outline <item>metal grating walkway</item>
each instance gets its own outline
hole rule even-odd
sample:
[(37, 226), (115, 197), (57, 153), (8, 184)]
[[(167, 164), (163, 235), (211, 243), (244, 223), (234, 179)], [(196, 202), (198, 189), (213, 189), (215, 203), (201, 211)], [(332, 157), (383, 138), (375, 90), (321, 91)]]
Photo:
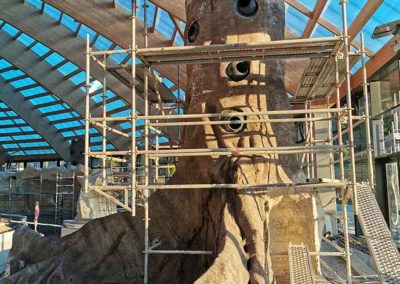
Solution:
[(311, 266), (311, 262), (309, 254), (308, 249), (304, 244), (300, 245), (294, 245), (290, 244), (288, 253), (289, 255), (289, 264), (291, 284), (304, 284), (313, 283), (313, 275)]
[(372, 256), (376, 265), (380, 278), (383, 283), (400, 283), (400, 255), (393, 241), (389, 230), (380, 210), (372, 191), (368, 185), (360, 184), (357, 187), (356, 193), (358, 200), (358, 217), (368, 244)]

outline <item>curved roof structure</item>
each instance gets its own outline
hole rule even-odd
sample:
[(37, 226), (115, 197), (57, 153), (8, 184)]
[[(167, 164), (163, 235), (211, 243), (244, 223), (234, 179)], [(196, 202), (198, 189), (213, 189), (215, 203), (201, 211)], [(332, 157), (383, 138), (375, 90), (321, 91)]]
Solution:
[[(130, 38), (130, 11), (133, 0), (94, 0), (90, 1), (74, 0), (28, 0), (22, 1), (0, 0), (0, 163), (12, 158), (23, 159), (28, 157), (69, 159), (69, 145), (73, 139), (83, 138), (84, 124), (85, 36), (89, 34), (92, 46), (99, 50), (111, 49), (116, 50), (129, 48)], [(350, 0), (348, 25), (352, 45), (356, 48), (360, 46), (359, 40), (361, 32), (365, 35), (368, 57), (367, 74), (371, 76), (397, 55), (392, 46), (399, 37), (371, 38), (374, 28), (378, 25), (398, 19), (400, 12), (400, 0)], [(286, 0), (286, 36), (292, 38), (327, 37), (340, 34), (342, 27), (339, 1), (329, 0)], [(186, 27), (185, 0), (149, 0), (147, 24), (149, 28), (149, 46), (153, 47), (183, 45), (184, 31)], [(185, 95), (186, 79), (186, 66), (159, 66), (157, 71), (161, 84), (160, 92), (162, 99), (172, 105), (182, 103)], [(123, 84), (114, 76), (107, 74), (107, 111), (114, 116), (130, 115), (130, 82)], [(94, 115), (102, 115), (103, 87), (102, 80), (104, 72), (99, 66), (93, 65), (91, 82), (93, 90), (90, 109)], [(295, 92), (304, 64), (300, 61), (287, 63), (286, 87), (289, 93)], [(143, 33), (144, 27), (143, 0), (136, 0), (139, 22), (136, 29), (138, 46), (143, 46)], [(120, 135), (111, 135), (108, 142), (110, 149), (128, 149), (129, 140)], [(136, 102), (138, 112), (143, 112), (144, 106), (142, 81), (144, 71), (138, 68), (137, 88), (139, 95)], [(353, 67), (352, 88), (360, 87), (362, 76), (359, 63)], [(101, 146), (101, 129), (93, 128), (92, 148)], [(113, 55), (109, 58), (116, 64), (130, 63), (128, 55)], [(120, 131), (129, 133), (129, 121), (112, 126)], [(178, 132), (174, 129), (164, 132), (168, 139), (178, 141)], [(142, 130), (139, 124), (137, 136)], [(150, 94), (156, 89), (151, 87)]]

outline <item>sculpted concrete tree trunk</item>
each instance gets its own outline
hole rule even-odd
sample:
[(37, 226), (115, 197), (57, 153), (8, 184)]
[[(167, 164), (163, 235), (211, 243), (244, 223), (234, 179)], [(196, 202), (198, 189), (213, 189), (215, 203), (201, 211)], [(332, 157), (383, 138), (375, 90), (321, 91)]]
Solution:
[[(289, 242), (308, 244), (311, 250), (318, 250), (320, 230), (319, 207), (318, 199), (311, 190), (296, 190), (292, 188), (272, 188), (261, 193), (238, 190), (189, 190), (157, 191), (150, 199), (150, 242), (162, 241), (158, 249), (209, 250), (214, 252), (209, 256), (159, 255), (150, 255), (150, 283), (288, 283), (288, 263), (287, 250)], [(91, 222), (78, 232), (62, 239), (42, 238), (24, 226), (16, 232), (10, 262), (10, 276), (4, 281), (12, 283), (57, 282), (88, 283), (141, 283), (143, 278), (143, 212), (139, 209), (136, 218), (130, 217), (128, 213), (118, 214)], [(264, 62), (242, 62), (189, 65), (186, 104), (186, 113), (253, 112), (288, 109), (289, 105), (284, 86), (285, 67), (282, 61), (273, 60)], [(187, 0), (187, 41), (189, 45), (201, 45), (248, 42), (261, 42), (284, 39), (284, 0)], [(197, 184), (220, 183), (253, 184), (285, 183), (305, 181), (298, 162), (294, 155), (243, 155), (238, 150), (236, 155), (227, 157), (201, 157), (181, 158), (176, 173), (169, 184)], [(262, 123), (237, 124), (242, 118), (239, 114), (229, 126), (191, 126), (183, 129), (182, 148), (265, 148), (291, 145), (293, 141), (293, 125), (289, 123), (276, 124)], [(259, 115), (250, 117), (264, 119), (269, 117)]]

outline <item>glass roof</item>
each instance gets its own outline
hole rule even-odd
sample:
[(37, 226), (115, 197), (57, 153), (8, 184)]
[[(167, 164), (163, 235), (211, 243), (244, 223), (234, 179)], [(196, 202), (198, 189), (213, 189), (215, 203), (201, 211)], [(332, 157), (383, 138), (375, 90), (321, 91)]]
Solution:
[[(67, 141), (84, 134), (84, 120), (80, 115), (55, 94), (51, 93), (41, 84), (2, 58), (0, 64), (0, 76), (28, 101), (43, 114)], [(31, 155), (32, 148), (36, 147), (40, 148), (36, 153), (43, 154), (39, 151), (54, 151), (34, 130), (5, 104), (1, 102), (0, 111), (0, 126), (5, 129), (0, 130), (0, 141), (14, 155)], [(54, 71), (61, 74), (84, 93), (85, 71), (49, 47), (0, 19), (1, 32), (17, 40), (37, 55), (39, 59), (53, 67)], [(38, 10), (43, 10), (43, 17), (50, 17), (83, 39), (89, 34), (95, 49), (102, 50), (120, 50), (122, 47), (86, 25), (76, 20), (69, 15), (40, 0), (26, 0), (27, 5), (31, 5)], [(378, 25), (398, 19), (400, 0), (384, 0), (382, 4), (356, 37), (358, 41), (360, 34), (364, 32), (367, 48), (373, 52), (379, 51), (391, 38), (390, 36), (380, 39), (371, 39), (374, 28)], [(184, 41), (177, 25), (184, 31), (185, 23), (179, 20), (174, 21), (172, 16), (165, 10), (148, 1), (148, 12), (147, 25), (153, 28), (172, 43), (179, 46), (183, 45)], [(318, 0), (293, 0), (297, 5), (286, 4), (286, 27), (298, 37), (302, 36), (310, 18), (302, 12), (307, 11), (310, 16)], [(342, 31), (341, 8), (338, 0), (328, 0), (320, 18), (338, 30)], [(128, 116), (130, 112), (128, 104), (111, 90), (107, 90), (107, 110), (111, 112), (113, 116)], [(349, 0), (348, 25), (352, 24), (368, 0)], [(162, 79), (163, 84), (178, 98), (183, 100), (185, 96), (185, 91), (178, 88), (172, 80), (156, 72)], [(101, 105), (103, 99), (102, 90), (102, 83), (92, 78), (91, 82), (93, 95), (92, 99), (96, 104)], [(319, 21), (312, 32), (311, 37), (329, 37), (334, 35), (327, 26)], [(117, 64), (130, 63), (129, 55), (113, 55), (109, 57)], [(130, 12), (132, 0), (115, 0), (116, 5)], [(143, 0), (137, 0), (137, 15), (140, 20), (144, 21)], [(91, 141), (95, 147), (102, 143), (100, 135), (95, 129), (90, 129), (94, 136)], [(352, 73), (356, 73), (362, 63), (358, 62), (352, 69)], [(130, 122), (120, 124), (121, 128), (126, 129), (130, 128)], [(9, 135), (5, 135), (2, 131), (11, 131)]]

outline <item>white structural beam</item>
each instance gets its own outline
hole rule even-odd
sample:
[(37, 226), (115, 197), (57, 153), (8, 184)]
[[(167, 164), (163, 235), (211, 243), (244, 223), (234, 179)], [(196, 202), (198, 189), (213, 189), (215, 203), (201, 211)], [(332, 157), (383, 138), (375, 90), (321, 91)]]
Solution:
[(24, 97), (2, 79), (0, 79), (0, 100), (10, 107), (36, 131), (57, 153), (63, 160), (68, 161), (70, 160), (70, 156), (69, 152), (70, 148), (70, 144), (66, 142), (64, 138), (61, 134), (57, 133), (57, 129), (52, 125), (50, 123), (48, 119), (41, 117), (41, 112), (35, 108), (33, 104), (28, 101), (26, 101)]

